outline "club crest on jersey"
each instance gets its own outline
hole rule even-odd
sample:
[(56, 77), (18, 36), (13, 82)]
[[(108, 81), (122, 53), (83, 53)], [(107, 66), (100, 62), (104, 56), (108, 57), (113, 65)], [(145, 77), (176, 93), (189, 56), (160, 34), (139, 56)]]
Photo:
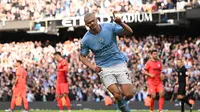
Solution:
[(103, 38), (100, 37), (99, 40), (100, 43), (103, 43), (104, 39), (103, 41)]
[(158, 64), (158, 67), (160, 67), (160, 64)]
[(178, 74), (181, 76), (182, 74), (183, 73)]

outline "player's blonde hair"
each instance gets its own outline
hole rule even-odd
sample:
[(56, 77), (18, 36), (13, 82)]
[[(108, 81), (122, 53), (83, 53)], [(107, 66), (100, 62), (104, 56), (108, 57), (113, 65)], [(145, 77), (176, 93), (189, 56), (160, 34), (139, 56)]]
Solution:
[(88, 17), (95, 16), (95, 14), (93, 13), (88, 13), (84, 15), (84, 22)]

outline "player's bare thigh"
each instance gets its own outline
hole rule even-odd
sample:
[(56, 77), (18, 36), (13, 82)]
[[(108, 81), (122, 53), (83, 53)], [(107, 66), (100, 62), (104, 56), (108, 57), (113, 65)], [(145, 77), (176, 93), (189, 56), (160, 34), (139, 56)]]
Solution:
[(112, 84), (106, 89), (110, 90), (108, 91), (112, 93), (116, 100), (121, 100), (122, 99), (122, 95), (120, 90), (119, 89), (117, 84), (115, 83), (116, 84)]
[(164, 97), (165, 92), (164, 94), (164, 88), (163, 84), (161, 84), (157, 87), (159, 94), (160, 97)]
[(150, 94), (151, 98), (155, 100), (156, 98), (156, 93), (152, 93)]
[(131, 84), (120, 84), (121, 89), (123, 94), (126, 98), (128, 100), (133, 98), (133, 85)]
[(177, 99), (179, 100), (184, 98), (184, 96), (182, 95), (177, 95)]
[(63, 94), (56, 94), (56, 98), (62, 98), (63, 96)]

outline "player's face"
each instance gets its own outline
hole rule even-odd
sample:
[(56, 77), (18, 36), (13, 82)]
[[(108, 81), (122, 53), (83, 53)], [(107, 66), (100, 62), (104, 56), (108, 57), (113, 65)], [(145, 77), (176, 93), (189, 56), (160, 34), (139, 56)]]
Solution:
[(19, 67), (20, 63), (16, 62), (14, 66), (17, 67)]
[(159, 59), (157, 58), (158, 54), (157, 52), (153, 52), (152, 54), (152, 58), (156, 60)]
[(92, 15), (88, 17), (85, 19), (85, 22), (86, 26), (90, 28), (90, 30), (96, 30), (97, 26), (98, 26), (97, 19), (95, 16), (96, 15)]
[(180, 67), (182, 66), (182, 63), (179, 59), (177, 62), (177, 66)]
[(59, 60), (59, 56), (58, 55), (54, 55), (54, 59), (58, 62)]

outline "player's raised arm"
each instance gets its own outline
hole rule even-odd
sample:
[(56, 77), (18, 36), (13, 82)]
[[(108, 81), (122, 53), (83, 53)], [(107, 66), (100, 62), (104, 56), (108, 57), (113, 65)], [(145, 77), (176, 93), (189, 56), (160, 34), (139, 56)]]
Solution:
[(115, 17), (114, 19), (115, 23), (116, 23), (122, 27), (123, 28), (122, 35), (129, 35), (133, 33), (133, 31), (126, 23), (122, 22), (120, 18), (119, 17)]

